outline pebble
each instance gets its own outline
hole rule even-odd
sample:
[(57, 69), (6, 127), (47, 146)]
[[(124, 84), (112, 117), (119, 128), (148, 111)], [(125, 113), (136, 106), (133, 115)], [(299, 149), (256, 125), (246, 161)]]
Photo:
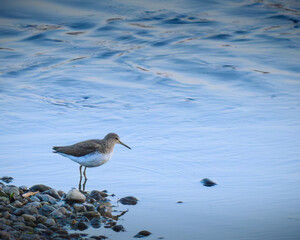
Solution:
[(86, 211), (95, 211), (95, 206), (92, 204), (84, 204), (84, 205), (86, 209)]
[(55, 208), (49, 205), (45, 204), (44, 204), (41, 209), (41, 211), (46, 212), (51, 212), (55, 211)]
[(84, 212), (83, 215), (88, 218), (91, 219), (89, 218), (93, 218), (100, 217), (100, 213), (99, 212), (87, 211), (89, 212)]
[(132, 196), (126, 196), (128, 197), (124, 197), (119, 200), (121, 203), (121, 204), (126, 205), (136, 205), (138, 201), (138, 199)]
[(15, 198), (15, 196), (19, 196), (20, 194), (19, 188), (15, 186), (11, 185), (7, 185), (9, 186), (4, 187), (4, 189), (3, 189), (5, 193), (9, 195), (9, 196), (13, 195)]
[(56, 199), (53, 197), (47, 194), (36, 194), (39, 199), (43, 201), (47, 202), (51, 204), (55, 204), (56, 203)]
[(66, 200), (70, 202), (79, 203), (84, 203), (86, 199), (85, 195), (81, 193), (81, 192), (76, 189), (73, 189), (69, 191), (66, 196)]
[(43, 194), (47, 194), (54, 198), (58, 200), (62, 199), (61, 198), (57, 191), (54, 189), (50, 189), (48, 190), (43, 192)]

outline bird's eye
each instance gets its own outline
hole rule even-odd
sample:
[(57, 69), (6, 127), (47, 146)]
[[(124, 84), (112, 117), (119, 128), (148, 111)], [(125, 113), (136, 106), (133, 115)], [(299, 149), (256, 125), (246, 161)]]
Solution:
[(117, 136), (115, 139), (118, 140)]

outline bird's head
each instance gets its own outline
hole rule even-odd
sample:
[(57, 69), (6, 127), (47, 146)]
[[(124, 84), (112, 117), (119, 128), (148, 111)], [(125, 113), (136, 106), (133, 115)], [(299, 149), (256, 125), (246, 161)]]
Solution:
[(104, 139), (108, 141), (111, 141), (115, 143), (120, 144), (130, 149), (131, 149), (131, 148), (122, 142), (121, 141), (119, 136), (115, 133), (110, 133), (106, 135)]

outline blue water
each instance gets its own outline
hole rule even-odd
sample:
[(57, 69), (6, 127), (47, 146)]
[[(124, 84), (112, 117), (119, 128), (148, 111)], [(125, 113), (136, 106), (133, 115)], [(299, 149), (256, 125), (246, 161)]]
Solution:
[[(44, 0), (10, 1), (2, 0), (0, 4), (0, 145), (0, 176), (7, 175), (15, 178), (13, 184), (30, 186), (39, 182), (66, 191), (78, 185), (78, 164), (51, 152), (52, 145), (66, 145), (93, 138), (102, 138), (109, 132), (116, 132), (132, 150), (117, 145), (112, 160), (98, 168), (88, 169), (87, 190), (104, 189), (116, 194), (113, 204), (121, 197), (132, 195), (140, 199), (138, 205), (132, 206), (119, 222), (127, 232), (116, 233), (103, 227), (85, 231), (93, 235), (103, 234), (113, 239), (130, 239), (139, 231), (144, 229), (152, 232), (151, 239), (162, 237), (166, 239), (259, 240), (292, 240), (300, 238), (300, 110), (300, 2), (290, 0), (248, 1), (200, 1), (194, 0), (162, 1), (120, 0), (104, 1)], [(199, 181), (208, 177), (219, 184), (207, 189)], [(122, 211), (128, 207), (119, 206)]]

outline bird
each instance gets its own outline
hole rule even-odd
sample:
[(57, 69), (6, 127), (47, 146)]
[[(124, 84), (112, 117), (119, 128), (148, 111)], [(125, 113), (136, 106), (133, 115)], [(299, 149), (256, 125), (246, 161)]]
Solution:
[(85, 168), (83, 172), (85, 179), (87, 179), (86, 174), (86, 168), (89, 167), (97, 167), (105, 163), (110, 160), (113, 154), (113, 151), (115, 144), (120, 144), (130, 149), (132, 149), (121, 141), (119, 136), (115, 133), (109, 133), (102, 139), (92, 139), (76, 143), (72, 145), (66, 146), (55, 146), (52, 148), (54, 153), (57, 153), (79, 164), (80, 164), (79, 170), (80, 172), (80, 178), (82, 178), (82, 166), (86, 167)]

